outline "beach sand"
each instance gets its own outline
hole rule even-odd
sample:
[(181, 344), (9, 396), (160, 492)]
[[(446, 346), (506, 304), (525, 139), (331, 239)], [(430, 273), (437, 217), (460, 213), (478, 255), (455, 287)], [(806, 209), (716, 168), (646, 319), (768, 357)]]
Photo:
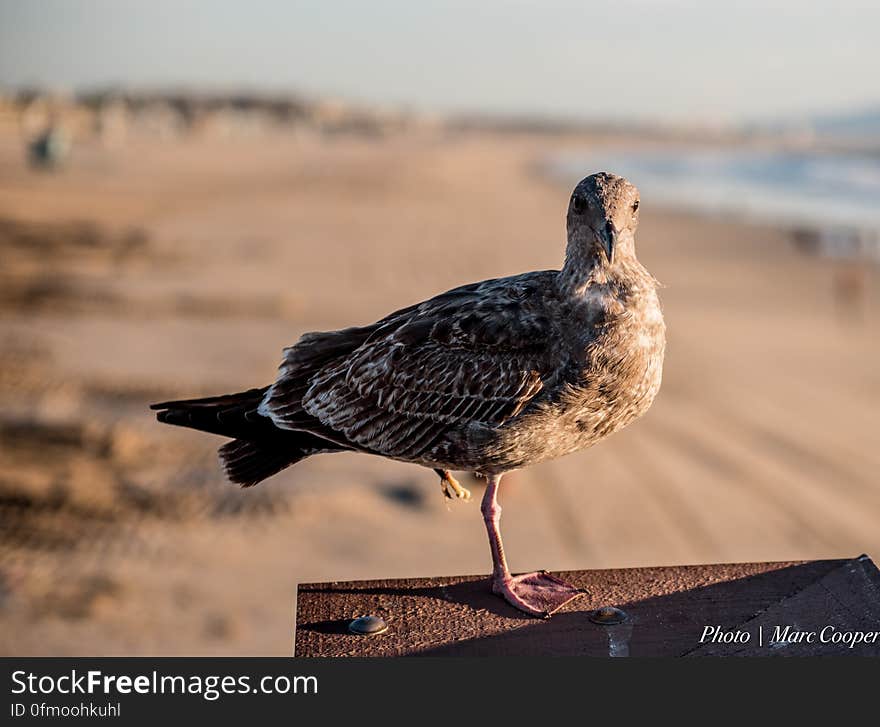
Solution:
[[(147, 408), (151, 401), (240, 390), (272, 381), (283, 348), (305, 331), (369, 323), (388, 312), (465, 282), (561, 265), (568, 189), (539, 175), (538, 163), (548, 152), (588, 147), (591, 140), (485, 134), (405, 135), (379, 140), (272, 135), (251, 139), (133, 139), (119, 149), (79, 144), (67, 167), (54, 173), (29, 171), (16, 134), (0, 137), (0, 654), (291, 654), (297, 582), (486, 573), (491, 565), (478, 505), (481, 484), (465, 478), (477, 501), (446, 504), (433, 472), (365, 455), (315, 457), (246, 492), (224, 482), (215, 458), (219, 437), (158, 425)], [(647, 417), (591, 450), (513, 474), (502, 487), (503, 525), (511, 566), (515, 571), (880, 555), (880, 446), (880, 302), (877, 271), (801, 254), (784, 231), (661, 211), (643, 198), (638, 256), (660, 281), (669, 337), (663, 389)]]

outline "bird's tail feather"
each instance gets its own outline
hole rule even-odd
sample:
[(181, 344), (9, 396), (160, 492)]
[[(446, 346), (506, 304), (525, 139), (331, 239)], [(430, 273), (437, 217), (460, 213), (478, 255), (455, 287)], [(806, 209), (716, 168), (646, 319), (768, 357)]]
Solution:
[(225, 444), (219, 448), (219, 456), (225, 473), (229, 480), (244, 487), (251, 487), (283, 470), (308, 456), (309, 452), (299, 452), (270, 443), (266, 443), (236, 439)]
[(160, 422), (195, 429), (228, 437), (233, 440), (219, 448), (220, 459), (228, 479), (245, 487), (250, 487), (313, 454), (343, 450), (348, 448), (311, 433), (303, 431), (278, 430), (270, 419), (261, 415), (258, 409), (268, 387), (233, 394), (206, 398), (164, 402), (152, 405)]
[(157, 419), (161, 422), (227, 436), (251, 439), (275, 428), (256, 410), (269, 387), (263, 387), (239, 393), (196, 399), (169, 401), (151, 405), (151, 409), (157, 410)]

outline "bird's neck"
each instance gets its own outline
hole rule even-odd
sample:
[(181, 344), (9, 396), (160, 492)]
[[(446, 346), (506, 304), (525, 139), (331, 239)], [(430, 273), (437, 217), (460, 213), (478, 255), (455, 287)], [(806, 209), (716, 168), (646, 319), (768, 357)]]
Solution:
[(570, 235), (567, 246), (564, 265), (559, 274), (558, 281), (560, 291), (564, 297), (582, 297), (590, 286), (608, 282), (609, 271), (607, 261), (596, 253), (595, 248), (590, 240), (581, 235)]
[(638, 261), (634, 253), (634, 241), (631, 234), (619, 239), (614, 264), (610, 266), (603, 255), (598, 253), (591, 241), (574, 236), (570, 236), (566, 251), (565, 263), (558, 276), (559, 289), (563, 297), (571, 299), (580, 299), (587, 295), (592, 287), (603, 286), (655, 289), (656, 281)]

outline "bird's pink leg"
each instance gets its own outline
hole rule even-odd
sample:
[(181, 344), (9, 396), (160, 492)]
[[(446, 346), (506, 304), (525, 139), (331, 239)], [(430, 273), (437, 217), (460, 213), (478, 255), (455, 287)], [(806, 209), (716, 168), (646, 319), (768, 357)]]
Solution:
[(487, 530), (493, 562), (492, 592), (501, 596), (514, 607), (531, 615), (546, 618), (570, 601), (584, 592), (546, 572), (542, 571), (512, 576), (507, 565), (500, 530), (501, 507), (498, 501), (498, 490), (501, 478), (500, 474), (487, 476), (488, 483), (481, 505), (481, 509)]

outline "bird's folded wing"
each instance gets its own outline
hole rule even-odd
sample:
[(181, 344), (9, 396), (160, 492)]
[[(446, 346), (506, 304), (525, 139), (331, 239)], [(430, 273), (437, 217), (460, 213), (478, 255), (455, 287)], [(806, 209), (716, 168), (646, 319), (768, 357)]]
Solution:
[[(302, 412), (315, 418), (324, 427), (344, 435), (345, 439), (367, 450), (408, 460), (424, 457), (445, 433), (476, 422), (495, 427), (517, 414), (541, 391), (555, 361), (552, 326), (541, 308), (498, 290), (467, 289), (424, 303), (378, 331), (354, 351), (317, 371), (304, 386), (299, 407), (285, 409), (283, 400), (268, 398), (270, 414), (277, 426), (302, 426)], [(287, 415), (300, 418), (286, 422)]]

